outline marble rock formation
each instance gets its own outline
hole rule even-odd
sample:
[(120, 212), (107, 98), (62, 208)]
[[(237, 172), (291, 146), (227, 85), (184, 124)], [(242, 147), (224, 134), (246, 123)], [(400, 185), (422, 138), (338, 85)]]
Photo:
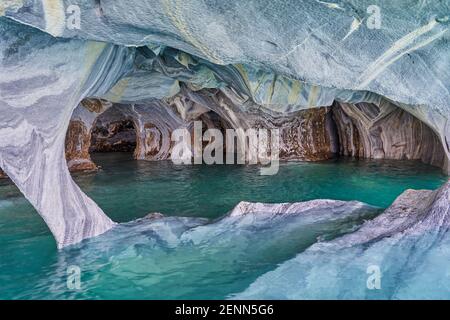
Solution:
[(66, 137), (65, 149), (65, 153), (68, 167), (71, 172), (80, 171), (92, 171), (97, 169), (97, 167), (90, 158), (89, 150), (90, 140), (91, 137), (87, 128), (82, 121), (74, 120), (70, 120), (69, 126)]
[[(78, 40), (67, 40), (61, 41), (37, 30), (28, 28), (25, 32), (19, 24), (0, 18), (0, 55), (1, 59), (0, 110), (0, 166), (34, 207), (44, 220), (53, 234), (59, 248), (105, 232), (114, 226), (114, 222), (106, 216), (96, 203), (84, 194), (71, 177), (65, 159), (65, 137), (73, 111), (85, 96), (92, 96), (94, 91), (100, 93), (110, 87), (120, 76), (116, 73), (112, 74), (108, 72), (119, 61), (118, 74), (125, 68), (128, 49), (102, 43), (88, 43)], [(96, 77), (89, 77), (93, 73), (97, 73)]]
[(185, 87), (181, 93), (171, 98), (153, 100), (138, 104), (116, 104), (111, 110), (107, 109), (113, 104), (98, 100), (97, 110), (87, 108), (91, 115), (89, 122), (86, 116), (81, 120), (79, 108), (85, 108), (86, 100), (92, 104), (95, 99), (85, 100), (76, 110), (70, 123), (66, 141), (66, 157), (71, 171), (84, 170), (91, 170), (96, 168), (90, 159), (89, 152), (134, 151), (135, 159), (148, 160), (160, 160), (169, 159), (172, 147), (171, 134), (174, 129), (181, 128), (192, 129), (193, 121), (198, 120), (203, 122), (205, 130), (210, 128), (225, 129), (251, 128), (280, 129), (280, 159), (287, 160), (316, 161), (328, 159), (336, 154), (361, 158), (376, 159), (416, 159), (426, 163), (441, 167), (445, 166), (445, 152), (437, 135), (424, 123), (389, 101), (382, 99), (377, 103), (351, 103), (336, 102), (330, 107), (315, 108), (285, 113), (280, 113), (266, 109), (248, 99), (243, 99), (232, 91), (205, 89), (195, 92)]
[(444, 168), (446, 155), (439, 137), (424, 123), (395, 105), (383, 99), (380, 104), (366, 103), (351, 104), (347, 103), (335, 103), (332, 108), (338, 134), (341, 155), (372, 159), (418, 159), (425, 163)]
[[(275, 296), (282, 299), (313, 299), (319, 297), (323, 299), (365, 299), (369, 298), (388, 299), (423, 298), (423, 290), (427, 290), (427, 297), (434, 296), (438, 293), (448, 292), (449, 284), (440, 282), (448, 273), (448, 268), (435, 268), (440, 263), (449, 259), (448, 248), (449, 241), (448, 232), (450, 225), (450, 180), (436, 191), (424, 190), (408, 190), (399, 196), (391, 206), (380, 215), (364, 224), (356, 231), (337, 238), (331, 241), (318, 242), (294, 258), (283, 263), (276, 269), (261, 276), (244, 291), (235, 297), (239, 299), (263, 299)], [(382, 272), (382, 290), (368, 290), (366, 283), (368, 275), (368, 266), (378, 266)], [(335, 277), (339, 273), (339, 280)]]
[(65, 142), (65, 155), (68, 167), (71, 172), (84, 171), (93, 171), (98, 169), (96, 165), (91, 159), (90, 155), (91, 135), (93, 123), (98, 116), (111, 107), (112, 104), (104, 100), (98, 99), (84, 99), (73, 112), (66, 135)]
[(402, 108), (414, 114), (433, 129), (443, 141), (446, 154), (450, 156), (448, 105), (450, 98), (448, 87), (450, 76), (447, 66), (449, 45), (447, 39), (450, 20), (448, 15), (449, 5), (446, 1), (430, 2), (379, 0), (376, 5), (382, 10), (381, 26), (376, 28), (370, 27), (368, 5), (365, 1), (312, 2), (305, 0), (274, 1), (269, 0), (247, 3), (235, 0), (224, 3), (216, 1), (134, 1), (116, 0), (113, 6), (103, 3), (77, 2), (82, 14), (79, 28), (67, 27), (65, 10), (72, 2), (68, 0), (45, 1), (39, 0), (7, 1), (1, 8), (0, 14), (23, 25), (35, 27), (55, 37), (109, 43), (128, 47), (136, 62), (107, 95), (111, 98), (136, 101), (147, 95), (158, 98), (175, 94), (179, 89), (179, 81), (188, 82), (195, 89), (220, 87), (227, 84), (252, 97), (255, 102), (284, 110), (296, 106), (328, 106), (334, 100), (349, 102), (367, 101), (371, 92), (402, 104)]
[[(450, 173), (449, 65), (448, 54), (449, 4), (444, 1), (427, 2), (382, 0), (378, 2), (383, 11), (382, 28), (374, 29), (367, 26), (367, 3), (363, 1), (313, 2), (304, 0), (243, 2), (236, 0), (224, 1), (116, 0), (113, 5), (101, 2), (77, 1), (81, 13), (79, 29), (66, 17), (67, 7), (74, 4), (69, 0), (12, 0), (0, 3), (0, 166), (45, 220), (56, 239), (59, 247), (75, 243), (110, 229), (115, 224), (72, 182), (65, 159), (65, 140), (74, 110), (84, 98), (104, 99), (113, 103), (134, 105), (145, 104), (151, 99), (169, 99), (181, 93), (189, 99), (214, 112), (234, 128), (245, 128), (253, 122), (246, 116), (255, 107), (264, 111), (262, 122), (278, 121), (294, 112), (321, 106), (329, 106), (334, 102), (357, 104), (363, 102), (378, 103), (385, 97), (427, 125), (438, 137), (445, 155), (444, 169)], [(160, 157), (167, 153), (167, 147), (158, 137), (158, 130), (146, 124), (138, 127), (147, 141), (139, 146), (139, 157)], [(440, 163), (438, 158), (428, 159), (423, 148), (415, 149), (387, 146), (391, 142), (396, 146), (397, 140), (382, 138), (384, 156), (415, 156), (431, 163)], [(83, 121), (87, 131), (79, 123), (68, 131), (73, 140), (67, 158), (77, 164), (76, 157), (86, 156), (84, 152), (86, 137), (78, 139), (73, 132), (89, 132), (91, 124)], [(324, 146), (312, 155), (301, 151), (311, 147), (312, 142), (285, 151), (286, 156), (321, 158), (327, 153), (326, 138), (321, 132), (314, 145)], [(382, 154), (379, 141), (376, 137), (362, 143), (375, 143), (363, 148), (376, 158)], [(313, 125), (306, 122), (305, 127), (316, 126), (323, 133), (323, 120), (313, 121)], [(207, 94), (204, 89), (221, 92), (218, 96)], [(418, 129), (410, 129), (411, 134), (417, 134)], [(221, 103), (228, 99), (234, 103)]]
[(137, 139), (136, 148), (134, 152), (135, 159), (148, 160), (161, 160), (169, 158), (172, 146), (171, 135), (174, 129), (188, 128), (191, 126), (189, 122), (184, 121), (177, 112), (173, 110), (163, 101), (153, 101), (146, 104), (137, 104), (124, 110), (125, 114), (132, 119), (136, 132)]
[(92, 132), (92, 144), (90, 148), (91, 152), (116, 151), (129, 151), (134, 150), (134, 158), (144, 160), (162, 160), (170, 157), (172, 147), (171, 136), (174, 129), (186, 128), (192, 133), (193, 121), (202, 121), (204, 130), (209, 129), (220, 129), (224, 134), (226, 129), (280, 129), (280, 159), (309, 161), (330, 159), (337, 151), (337, 143), (333, 129), (330, 108), (317, 108), (306, 110), (295, 111), (285, 115), (268, 110), (264, 111), (261, 107), (249, 101), (240, 101), (235, 97), (229, 97), (221, 91), (205, 89), (195, 93), (187, 89), (183, 93), (168, 99), (130, 105), (126, 104), (117, 104), (96, 119)]
[[(327, 212), (328, 219), (332, 216), (350, 212), (362, 211), (373, 212), (380, 209), (358, 201), (345, 201), (321, 199), (291, 203), (275, 203), (277, 204), (268, 203), (250, 202), (242, 201), (236, 205), (227, 217), (236, 217), (248, 215), (263, 215), (276, 216), (291, 215), (306, 214), (314, 212)], [(326, 219), (323, 215), (321, 219)]]
[(91, 133), (91, 144), (89, 148), (89, 152), (132, 152), (136, 146), (136, 138), (135, 129), (132, 121), (123, 118), (109, 119), (105, 119), (112, 114), (108, 111), (107, 115), (100, 116), (95, 123)]
[(135, 159), (144, 160), (161, 160), (166, 159), (170, 156), (170, 152), (172, 145), (171, 138), (171, 134), (174, 129), (190, 126), (189, 122), (185, 122), (176, 111), (172, 110), (167, 103), (162, 100), (155, 100), (140, 104), (116, 104), (109, 110), (101, 115), (96, 119), (92, 133), (92, 144), (90, 150), (93, 152), (116, 151), (133, 151)]
[[(312, 161), (330, 159), (337, 151), (337, 142), (331, 116), (330, 109), (326, 107), (288, 112), (276, 112), (255, 103), (250, 99), (243, 97), (228, 89), (223, 88), (219, 90), (209, 90), (205, 89), (197, 91), (182, 90), (183, 99), (178, 99), (176, 103), (177, 109), (181, 110), (195, 106), (197, 110), (202, 108), (211, 111), (221, 119), (220, 129), (275, 129), (280, 129), (280, 160), (293, 160)], [(242, 138), (238, 136), (243, 144)]]

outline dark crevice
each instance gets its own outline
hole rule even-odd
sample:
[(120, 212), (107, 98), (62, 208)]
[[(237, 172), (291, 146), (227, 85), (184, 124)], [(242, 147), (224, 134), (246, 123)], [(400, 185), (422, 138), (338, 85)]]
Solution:
[(136, 131), (133, 122), (127, 119), (115, 120), (111, 122), (106, 122), (96, 121), (91, 132), (91, 144), (89, 150), (90, 153), (101, 152), (134, 152), (136, 145)]

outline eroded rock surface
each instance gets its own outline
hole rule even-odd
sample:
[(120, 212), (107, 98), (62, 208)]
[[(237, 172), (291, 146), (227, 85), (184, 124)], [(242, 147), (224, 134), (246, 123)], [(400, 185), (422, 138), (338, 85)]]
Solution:
[[(280, 145), (279, 158), (283, 160), (293, 160), (312, 161), (330, 159), (337, 151), (337, 143), (329, 108), (316, 108), (308, 110), (302, 110), (285, 113), (273, 111), (255, 103), (251, 100), (240, 96), (228, 89), (219, 90), (203, 90), (197, 91), (183, 90), (181, 94), (186, 98), (176, 100), (175, 104), (178, 110), (198, 110), (206, 109), (211, 111), (220, 118), (219, 129), (241, 129), (245, 130), (252, 129), (279, 129), (280, 137)], [(210, 121), (209, 127), (215, 126)], [(242, 142), (244, 138), (238, 137)], [(181, 115), (186, 112), (181, 111)]]
[(280, 159), (310, 161), (330, 159), (337, 151), (337, 143), (331, 117), (330, 108), (317, 108), (292, 112), (286, 115), (263, 109), (259, 106), (249, 101), (240, 101), (235, 97), (229, 98), (221, 91), (204, 90), (196, 93), (186, 90), (185, 93), (166, 100), (156, 100), (149, 102), (130, 105), (118, 104), (97, 118), (92, 133), (92, 144), (90, 150), (94, 152), (113, 151), (127, 151), (134, 150), (135, 159), (148, 160), (160, 160), (170, 158), (173, 143), (170, 138), (175, 129), (187, 129), (193, 134), (193, 121), (202, 121), (203, 130), (210, 129), (218, 129), (225, 135), (225, 129), (280, 129)]
[(67, 130), (65, 141), (65, 155), (68, 167), (71, 172), (84, 171), (93, 171), (98, 169), (97, 165), (91, 160), (90, 153), (92, 127), (96, 118), (112, 106), (111, 102), (99, 99), (83, 99), (74, 111)]
[[(114, 224), (92, 200), (83, 193), (70, 176), (65, 158), (65, 137), (73, 111), (83, 98), (95, 91), (100, 93), (117, 81), (118, 76), (108, 72), (119, 59), (121, 67), (116, 71), (121, 75), (129, 50), (103, 43), (88, 43), (77, 40), (66, 40), (62, 42), (37, 30), (27, 28), (24, 32), (17, 23), (9, 21), (5, 23), (4, 18), (0, 18), (0, 38), (1, 76), (0, 113), (2, 117), (0, 123), (0, 166), (16, 185), (45, 221), (55, 238), (59, 248), (102, 233), (111, 228)], [(97, 73), (96, 78), (89, 77), (93, 73)]]
[(383, 99), (380, 104), (361, 103), (356, 104), (338, 103), (333, 104), (333, 117), (337, 125), (341, 155), (372, 159), (417, 159), (423, 162), (444, 168), (446, 156), (439, 137), (424, 123), (402, 109)]
[[(385, 97), (429, 126), (438, 136), (446, 157), (443, 167), (450, 173), (449, 70), (448, 50), (449, 7), (447, 2), (380, 1), (383, 11), (383, 27), (376, 30), (367, 27), (367, 2), (342, 1), (332, 4), (324, 2), (267, 0), (255, 2), (229, 1), (115, 1), (113, 5), (78, 1), (82, 15), (82, 28), (67, 28), (66, 9), (71, 2), (67, 0), (48, 1), (29, 0), (25, 1), (8, 1), (0, 6), (0, 90), (0, 166), (26, 196), (48, 224), (60, 247), (102, 233), (114, 225), (103, 213), (72, 181), (64, 157), (64, 141), (73, 111), (85, 97), (103, 98), (113, 103), (142, 104), (151, 99), (165, 99), (173, 97), (189, 88), (188, 98), (217, 114), (234, 128), (245, 127), (253, 123), (240, 115), (257, 106), (272, 117), (258, 115), (260, 121), (267, 123), (304, 109), (330, 105), (335, 101), (354, 104), (362, 102), (378, 103)], [(379, 144), (376, 128), (371, 128), (373, 136), (350, 137), (350, 141), (363, 141), (363, 151), (374, 157), (416, 157), (431, 163), (441, 163), (433, 143), (427, 148), (424, 141), (433, 141), (422, 134), (414, 139), (420, 147), (401, 145), (406, 141), (380, 137), (384, 147)], [(293, 126), (316, 129), (319, 134), (305, 140), (306, 145), (296, 146), (293, 132), (287, 134), (286, 157), (324, 158), (330, 148), (323, 130), (325, 121), (321, 118), (302, 125), (295, 121)], [(168, 155), (163, 133), (153, 125), (138, 126), (143, 141), (138, 149), (139, 158), (157, 158)], [(73, 141), (68, 155), (82, 156), (84, 136), (77, 140), (73, 133), (85, 131), (81, 126), (68, 131)], [(409, 134), (420, 135), (416, 122), (403, 118), (394, 122), (410, 124)], [(205, 94), (204, 89), (219, 90), (224, 96), (215, 97)], [(361, 147), (354, 147), (348, 153), (360, 153)], [(233, 109), (236, 105), (245, 107), (243, 113)], [(426, 156), (426, 150), (433, 150), (436, 156)], [(83, 121), (88, 132), (91, 125)], [(311, 154), (313, 146), (321, 146)], [(234, 103), (222, 103), (228, 99)]]
[(97, 122), (93, 129), (91, 134), (92, 136), (90, 150), (92, 152), (133, 152), (136, 146), (136, 133), (133, 124), (130, 120), (116, 120), (105, 123), (101, 123)]
[(97, 167), (92, 161), (90, 157), (89, 150), (91, 136), (88, 129), (82, 121), (75, 120), (71, 120), (69, 126), (66, 137), (65, 148), (65, 154), (68, 166), (70, 171), (92, 171), (97, 169)]

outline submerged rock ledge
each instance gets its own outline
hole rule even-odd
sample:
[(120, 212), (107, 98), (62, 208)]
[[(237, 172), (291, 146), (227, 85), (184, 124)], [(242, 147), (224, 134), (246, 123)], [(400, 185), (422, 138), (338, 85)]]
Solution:
[[(94, 102), (85, 104), (89, 112), (75, 110), (85, 98), (103, 99), (109, 104), (128, 105), (130, 113), (156, 99), (160, 102), (154, 127), (141, 122), (134, 123), (140, 133), (135, 155), (139, 159), (162, 159), (170, 153), (170, 145), (163, 139), (179, 119), (178, 115), (166, 124), (168, 109), (161, 108), (165, 102), (178, 110), (184, 124), (190, 111), (203, 113), (213, 111), (233, 127), (248, 127), (258, 123), (271, 126), (287, 122), (285, 157), (320, 159), (328, 156), (336, 139), (329, 139), (324, 113), (313, 114), (311, 124), (306, 121), (305, 128), (319, 131), (318, 139), (302, 139), (312, 132), (294, 131), (302, 126), (298, 118), (289, 118), (293, 112), (340, 103), (343, 112), (333, 114), (340, 133), (340, 152), (376, 158), (420, 159), (450, 172), (450, 89), (448, 19), (449, 5), (442, 1), (428, 3), (380, 1), (383, 12), (383, 26), (377, 31), (364, 25), (366, 2), (338, 1), (333, 7), (321, 2), (263, 0), (249, 5), (240, 1), (115, 1), (113, 6), (97, 2), (78, 2), (82, 13), (81, 28), (66, 28), (65, 8), (72, 2), (64, 0), (48, 1), (5, 1), (0, 6), (0, 167), (8, 175), (47, 223), (60, 248), (100, 234), (110, 229), (114, 224), (93, 201), (82, 192), (70, 177), (65, 156), (72, 168), (95, 169), (87, 153), (87, 137), (103, 107)], [(386, 101), (407, 112), (385, 112)], [(377, 105), (378, 113), (373, 115), (374, 107), (360, 107), (362, 102)], [(155, 114), (143, 109), (144, 119), (148, 120)], [(401, 140), (393, 139), (393, 132), (400, 132)], [(215, 123), (206, 114), (203, 120)], [(72, 142), (81, 137), (80, 144)], [(67, 134), (71, 142), (65, 144)]]
[[(364, 299), (372, 298), (381, 299), (414, 299), (450, 297), (450, 285), (442, 281), (449, 272), (448, 268), (436, 269), (433, 262), (438, 258), (448, 262), (449, 257), (448, 246), (450, 242), (449, 230), (450, 226), (450, 180), (437, 191), (421, 190), (408, 190), (401, 194), (385, 212), (364, 224), (356, 231), (330, 241), (315, 244), (293, 259), (283, 263), (276, 269), (260, 277), (245, 292), (235, 295), (236, 299), (269, 299), (274, 296), (280, 299)], [(383, 290), (370, 290), (366, 287), (367, 269), (371, 264), (382, 268), (383, 276)], [(339, 278), (334, 276), (339, 273)]]

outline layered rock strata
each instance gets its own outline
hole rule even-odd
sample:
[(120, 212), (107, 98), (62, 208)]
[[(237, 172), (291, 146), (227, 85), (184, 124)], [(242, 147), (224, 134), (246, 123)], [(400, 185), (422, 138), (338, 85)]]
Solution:
[[(223, 131), (227, 129), (280, 129), (280, 159), (287, 160), (316, 161), (328, 159), (336, 155), (370, 159), (420, 160), (425, 163), (445, 168), (445, 152), (437, 135), (425, 124), (402, 109), (386, 100), (382, 100), (378, 103), (362, 103), (352, 104), (335, 102), (333, 106), (296, 111), (284, 114), (269, 110), (248, 100), (244, 100), (229, 90), (201, 90), (196, 92), (186, 89), (173, 98), (132, 105), (116, 105), (113, 109), (98, 118), (95, 124), (92, 151), (134, 151), (135, 159), (158, 160), (170, 158), (171, 142), (171, 134), (174, 129), (185, 128), (192, 130), (193, 121), (202, 121), (204, 130), (214, 128)], [(126, 145), (121, 149), (121, 142)]]

